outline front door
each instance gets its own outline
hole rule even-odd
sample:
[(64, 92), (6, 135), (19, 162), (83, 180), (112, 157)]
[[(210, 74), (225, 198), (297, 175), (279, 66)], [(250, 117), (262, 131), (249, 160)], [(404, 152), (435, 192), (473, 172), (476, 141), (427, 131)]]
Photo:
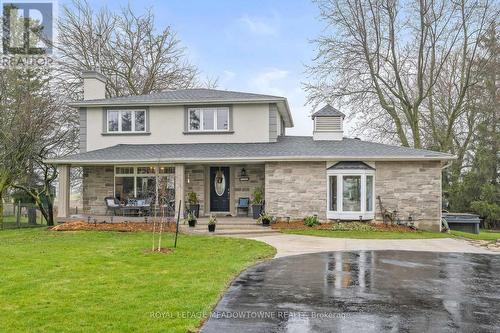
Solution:
[(210, 167), (210, 212), (230, 212), (230, 206), (229, 204), (230, 198), (229, 192), (230, 193), (229, 185), (230, 181), (229, 167)]

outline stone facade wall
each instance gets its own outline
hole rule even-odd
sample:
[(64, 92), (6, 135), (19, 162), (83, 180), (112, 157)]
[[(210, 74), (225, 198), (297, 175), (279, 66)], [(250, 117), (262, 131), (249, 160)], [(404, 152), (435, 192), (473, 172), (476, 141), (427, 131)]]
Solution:
[[(416, 223), (418, 228), (436, 231), (440, 231), (441, 205), (442, 196), (441, 181), (441, 165), (439, 161), (421, 161), (419, 162), (376, 162), (376, 166), (375, 188), (376, 196), (380, 196), (384, 208), (391, 211), (397, 210), (400, 218), (404, 220), (411, 214)], [(382, 221), (381, 212), (378, 200), (376, 200), (376, 221)]]
[(104, 215), (106, 212), (106, 206), (103, 198), (110, 196), (112, 197), (114, 193), (114, 171), (113, 166), (93, 166), (91, 167), (83, 167), (82, 191), (83, 205), (83, 210), (85, 214), (91, 214)]
[(320, 219), (326, 219), (327, 181), (325, 162), (270, 162), (265, 164), (265, 189), (266, 211), (279, 218), (289, 217), (292, 219), (301, 219), (307, 216), (317, 214)]
[[(264, 191), (264, 164), (243, 164), (241, 165), (232, 165), (230, 170), (231, 178), (230, 188), (231, 192), (230, 196), (232, 203), (230, 207), (231, 213), (236, 214), (236, 209), (239, 197), (247, 197), (251, 198), (253, 192), (256, 187), (261, 187)], [(207, 215), (209, 214), (209, 192), (208, 171), (211, 165), (186, 165), (185, 170), (186, 174), (185, 179), (185, 193), (186, 199), (188, 193), (193, 191), (197, 194), (200, 204), (200, 216)], [(240, 174), (243, 167), (244, 167), (250, 180), (246, 181), (240, 181)], [(252, 213), (251, 208), (250, 207), (249, 214)]]
[(198, 198), (200, 206), (200, 216), (205, 215), (205, 167), (202, 165), (185, 165), (185, 188), (184, 193), (186, 197), (182, 200), (187, 200), (187, 196), (189, 192), (195, 192)]
[[(249, 164), (247, 165), (240, 165), (232, 167), (232, 172), (234, 172), (233, 199), (233, 204), (235, 214), (238, 203), (238, 199), (241, 197), (248, 197), (252, 201), (252, 194), (256, 187), (261, 187), (265, 195), (265, 168), (264, 164)], [(240, 175), (242, 168), (246, 168), (245, 169), (249, 178), (248, 181), (240, 181)], [(252, 213), (252, 209), (250, 206), (249, 213), (250, 217)]]

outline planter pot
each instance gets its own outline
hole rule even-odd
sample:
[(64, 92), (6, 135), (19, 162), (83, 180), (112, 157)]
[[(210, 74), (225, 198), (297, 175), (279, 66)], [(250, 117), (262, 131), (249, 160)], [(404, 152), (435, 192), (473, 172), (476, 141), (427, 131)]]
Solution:
[(188, 221), (189, 227), (195, 227), (196, 223), (196, 220), (190, 220)]
[(262, 225), (265, 226), (269, 226), (270, 224), (270, 220), (266, 219), (263, 219), (262, 221)]
[(188, 211), (188, 212), (192, 214), (197, 218), (199, 218), (199, 216), (200, 204), (189, 204)]
[(252, 209), (253, 217), (254, 219), (258, 219), (260, 216), (262, 212), (262, 209), (263, 205), (261, 204), (254, 204), (253, 206), (252, 204)]
[(214, 232), (216, 227), (216, 225), (214, 224), (210, 225), (208, 225), (208, 231), (210, 232)]

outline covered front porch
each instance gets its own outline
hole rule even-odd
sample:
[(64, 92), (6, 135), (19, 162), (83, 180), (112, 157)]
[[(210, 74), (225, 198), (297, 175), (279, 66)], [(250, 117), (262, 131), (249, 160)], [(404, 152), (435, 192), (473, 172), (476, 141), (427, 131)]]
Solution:
[[(154, 216), (163, 215), (171, 217), (177, 216), (180, 210), (182, 218), (186, 210), (188, 194), (195, 195), (198, 201), (200, 218), (213, 214), (219, 216), (252, 216), (251, 204), (248, 210), (238, 208), (239, 198), (252, 198), (252, 194), (257, 187), (264, 191), (265, 183), (265, 165), (261, 163), (233, 164), (206, 163), (192, 164), (122, 164), (110, 165), (59, 165), (59, 183), (57, 197), (57, 216), (59, 221), (71, 220), (75, 218), (108, 221), (112, 215), (114, 221), (141, 221)], [(76, 209), (70, 206), (70, 193), (75, 190), (70, 177), (72, 168), (81, 168), (81, 188), (80, 197), (81, 207), (75, 215)], [(114, 210), (109, 203), (114, 200), (120, 207)]]

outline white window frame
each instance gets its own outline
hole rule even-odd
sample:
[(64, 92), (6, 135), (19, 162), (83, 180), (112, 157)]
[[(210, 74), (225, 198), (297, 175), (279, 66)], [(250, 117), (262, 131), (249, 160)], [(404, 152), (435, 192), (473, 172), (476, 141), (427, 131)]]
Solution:
[[(347, 169), (343, 170), (327, 170), (327, 219), (354, 220), (359, 220), (360, 216), (362, 220), (371, 220), (375, 218), (375, 170), (351, 170)], [(361, 176), (361, 211), (343, 211), (343, 176)], [(330, 176), (337, 176), (337, 211), (330, 211), (330, 199), (331, 195), (330, 190)], [(372, 210), (367, 212), (366, 205), (367, 193), (366, 184), (366, 180), (367, 176), (373, 176), (372, 197)]]
[[(116, 177), (134, 177), (134, 197), (137, 198), (137, 177), (149, 177), (153, 178), (160, 177), (167, 177), (175, 173), (160, 173), (160, 167), (175, 168), (173, 165), (161, 164), (160, 166), (154, 165), (155, 166), (149, 165), (139, 165), (135, 166), (129, 165), (115, 165), (114, 170), (113, 196), (116, 197)], [(156, 172), (146, 174), (138, 173), (138, 168), (142, 167), (154, 167)], [(121, 167), (133, 168), (133, 173), (121, 174), (117, 173), (116, 169)], [(156, 184), (156, 194), (158, 197), (158, 184)], [(175, 189), (175, 184), (174, 187)]]
[[(110, 109), (106, 111), (106, 129), (108, 133), (145, 133), (147, 128), (147, 117), (148, 115), (145, 109)], [(122, 112), (132, 112), (132, 126), (131, 131), (122, 131)], [(110, 112), (118, 112), (118, 131), (114, 131), (110, 130), (110, 126), (109, 119)], [(136, 130), (135, 121), (136, 123), (136, 112), (144, 112), (144, 130)]]
[[(187, 128), (188, 132), (226, 132), (230, 131), (230, 107), (189, 107), (187, 110), (187, 118), (188, 116), (187, 123), (188, 121)], [(227, 115), (228, 123), (227, 129), (217, 129), (218, 119), (218, 110), (225, 110)], [(213, 129), (204, 129), (204, 111), (214, 111), (214, 123)], [(197, 129), (191, 129), (191, 111), (196, 111), (196, 110), (200, 111), (200, 129), (196, 130)]]

